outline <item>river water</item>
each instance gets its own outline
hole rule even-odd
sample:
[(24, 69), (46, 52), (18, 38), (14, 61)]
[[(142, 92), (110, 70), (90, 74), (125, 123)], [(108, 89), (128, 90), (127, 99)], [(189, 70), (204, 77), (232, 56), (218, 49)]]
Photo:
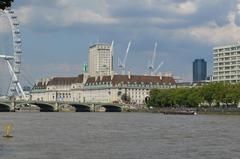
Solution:
[(0, 159), (240, 159), (240, 116), (209, 116), (205, 115), (189, 116), (168, 115), (145, 113), (0, 113), (0, 124), (1, 130), (5, 123), (12, 123), (14, 129), (12, 135), (15, 137), (11, 139), (0, 138)]

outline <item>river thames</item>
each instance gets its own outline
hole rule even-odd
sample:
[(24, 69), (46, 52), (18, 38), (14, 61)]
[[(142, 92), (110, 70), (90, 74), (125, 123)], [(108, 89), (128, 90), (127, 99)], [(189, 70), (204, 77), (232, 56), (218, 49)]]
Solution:
[(3, 159), (161, 159), (239, 159), (240, 153), (240, 116), (224, 116), (206, 115), (188, 116), (168, 115), (145, 113), (0, 113), (0, 125), (2, 130), (5, 123), (12, 123), (14, 129), (12, 134), (15, 138), (9, 139), (0, 138), (0, 158)]

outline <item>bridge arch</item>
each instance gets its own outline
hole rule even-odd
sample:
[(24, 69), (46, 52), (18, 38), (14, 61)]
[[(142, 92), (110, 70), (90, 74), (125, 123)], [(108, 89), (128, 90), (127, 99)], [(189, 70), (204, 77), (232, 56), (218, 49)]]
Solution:
[(58, 111), (61, 112), (76, 112), (76, 111), (75, 107), (72, 106), (68, 104), (61, 104), (60, 106), (59, 104)]
[(33, 103), (29, 103), (29, 104), (34, 105), (40, 108), (40, 112), (54, 112), (54, 106), (50, 104), (46, 103), (42, 103), (34, 102)]
[(73, 104), (68, 104), (71, 106), (75, 108), (76, 110), (76, 112), (91, 112), (91, 107), (89, 105), (78, 103), (71, 103)]
[(105, 108), (105, 112), (122, 112), (122, 108), (120, 106), (111, 104), (104, 104), (100, 106)]
[(0, 103), (0, 112), (10, 112), (11, 108), (11, 106), (5, 103)]
[(28, 105), (28, 103), (22, 103), (18, 104), (15, 106), (16, 108), (20, 107), (24, 107)]
[(40, 107), (36, 106), (37, 105), (32, 104), (25, 102), (27, 103), (20, 103), (15, 106), (15, 111), (28, 111), (39, 112), (40, 111)]

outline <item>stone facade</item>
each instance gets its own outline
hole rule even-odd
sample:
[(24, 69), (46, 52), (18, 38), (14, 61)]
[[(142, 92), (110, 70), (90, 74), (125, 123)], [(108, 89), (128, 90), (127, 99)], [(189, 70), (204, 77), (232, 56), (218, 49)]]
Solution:
[(43, 81), (43, 80), (39, 81), (34, 87), (31, 93), (32, 100), (43, 101), (54, 101), (77, 102), (84, 102), (89, 103), (93, 102), (106, 103), (122, 103), (121, 98), (123, 94), (125, 94), (130, 97), (131, 101), (130, 102), (134, 104), (143, 104), (145, 99), (149, 94), (151, 89), (167, 89), (176, 87), (176, 83), (172, 77), (158, 76), (150, 76), (128, 75), (119, 75), (103, 76), (89, 77), (86, 75), (80, 75), (77, 77), (57, 77)]

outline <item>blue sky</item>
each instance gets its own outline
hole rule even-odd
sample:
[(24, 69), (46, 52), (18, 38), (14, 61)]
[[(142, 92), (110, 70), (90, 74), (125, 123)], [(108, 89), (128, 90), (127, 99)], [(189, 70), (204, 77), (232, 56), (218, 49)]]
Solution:
[[(156, 65), (163, 61), (165, 62), (160, 72), (170, 72), (177, 76), (181, 77), (186, 81), (191, 81), (192, 77), (192, 61), (196, 58), (203, 58), (207, 60), (209, 74), (211, 74), (212, 48), (219, 45), (233, 43), (239, 39), (240, 31), (239, 25), (240, 5), (240, 1), (236, 0), (132, 0), (42, 0), (30, 0), (16, 1), (13, 6), (21, 23), (21, 27), (23, 39), (23, 74), (32, 81), (42, 77), (61, 76), (73, 76), (79, 74), (82, 70), (82, 64), (88, 60), (88, 46), (96, 42), (110, 42), (115, 39), (115, 51), (114, 58), (116, 72), (117, 70), (117, 59), (123, 56), (129, 40), (133, 43), (127, 63), (127, 68), (133, 73), (138, 74), (145, 73), (148, 62), (152, 55), (155, 41), (158, 42)], [(0, 48), (6, 52), (11, 52), (11, 39), (9, 26), (4, 17), (0, 17)], [(1, 61), (0, 76), (1, 83), (6, 83), (3, 74), (5, 66), (3, 61)]]

